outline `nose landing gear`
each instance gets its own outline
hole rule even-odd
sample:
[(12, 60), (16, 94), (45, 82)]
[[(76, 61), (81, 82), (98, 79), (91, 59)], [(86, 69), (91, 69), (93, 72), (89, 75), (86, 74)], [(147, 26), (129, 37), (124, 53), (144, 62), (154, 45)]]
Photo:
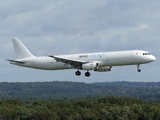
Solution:
[(141, 72), (141, 69), (136, 70), (139, 72)]
[(140, 65), (138, 63), (137, 68), (137, 72), (141, 72)]

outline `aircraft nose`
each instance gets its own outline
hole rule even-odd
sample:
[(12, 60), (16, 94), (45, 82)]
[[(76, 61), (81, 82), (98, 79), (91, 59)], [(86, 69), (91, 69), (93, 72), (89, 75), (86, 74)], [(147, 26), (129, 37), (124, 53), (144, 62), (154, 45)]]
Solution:
[(156, 59), (156, 57), (152, 55), (150, 58), (151, 61), (155, 61)]

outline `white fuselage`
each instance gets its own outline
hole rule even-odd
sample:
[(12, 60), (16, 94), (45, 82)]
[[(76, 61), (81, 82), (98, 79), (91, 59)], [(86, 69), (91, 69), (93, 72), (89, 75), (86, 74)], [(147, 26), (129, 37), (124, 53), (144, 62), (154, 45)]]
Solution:
[(92, 70), (100, 72), (104, 72), (111, 71), (112, 66), (134, 65), (137, 65), (137, 71), (140, 72), (141, 72), (140, 68), (139, 67), (140, 64), (144, 64), (146, 63), (153, 62), (156, 58), (152, 55), (146, 51), (140, 50), (121, 51), (109, 52), (90, 53), (78, 54), (66, 55), (62, 55), (52, 56), (52, 55), (41, 57), (36, 57), (30, 53), (30, 52), (23, 44), (18, 38), (13, 38), (15, 39), (12, 39), (13, 44), (17, 58), (16, 60), (8, 59), (6, 60), (9, 61), (11, 62), (9, 63), (16, 65), (26, 67), (37, 69), (46, 70), (53, 70), (72, 69), (77, 69), (77, 71), (74, 73), (78, 76), (82, 75), (81, 74), (81, 72), (79, 70), (86, 70), (85, 76), (88, 77), (90, 76), (89, 70)]
[[(129, 51), (122, 51), (108, 52), (90, 53), (79, 54), (65, 55), (59, 55), (58, 57), (68, 58), (70, 59), (77, 60), (81, 60), (85, 61), (90, 62), (90, 63), (95, 62), (99, 63), (99, 67), (112, 66), (110, 67), (115, 66), (132, 65), (136, 65), (143, 64), (151, 62), (155, 60), (155, 57), (147, 52), (142, 50), (131, 50)], [(50, 56), (37, 57), (33, 56), (35, 57), (30, 57), (21, 59), (17, 59), (18, 61), (22, 61), (25, 63), (23, 64), (15, 62), (11, 62), (11, 64), (27, 67), (38, 69), (46, 70), (50, 70), (69, 69), (77, 69), (79, 68), (75, 68), (69, 64), (61, 62), (58, 61), (53, 58), (49, 57)]]

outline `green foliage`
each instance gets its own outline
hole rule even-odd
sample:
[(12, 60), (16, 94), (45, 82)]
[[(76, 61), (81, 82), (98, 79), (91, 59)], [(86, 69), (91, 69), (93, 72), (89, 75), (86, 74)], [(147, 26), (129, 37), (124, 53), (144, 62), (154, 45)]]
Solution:
[[(116, 119), (121, 120), (134, 120), (144, 119), (149, 120), (151, 119), (156, 120), (160, 119), (160, 103), (154, 104), (144, 103), (142, 100), (134, 98), (127, 97), (123, 97), (105, 96), (107, 97), (93, 98), (91, 100), (91, 97), (85, 99), (83, 98), (79, 99), (63, 100), (47, 100), (37, 99), (27, 100), (13, 99), (1, 100), (0, 103), (0, 119), (7, 120), (83, 120), (81, 119), (88, 120), (112, 120)], [(119, 101), (123, 101), (124, 102), (119, 102)]]
[[(21, 83), (0, 83), (0, 100), (4, 99), (13, 98), (28, 99), (28, 100), (33, 98), (48, 99), (53, 99), (51, 100), (67, 98), (69, 99), (78, 98), (85, 98), (91, 95), (91, 96), (95, 97), (99, 97), (108, 95), (122, 97), (120, 96), (126, 97), (130, 96), (131, 97), (137, 98), (141, 98), (147, 102), (148, 103), (153, 103), (157, 102), (160, 97), (160, 82), (116, 82), (96, 83), (88, 84), (84, 83), (72, 82), (60, 82), (57, 81), (53, 82), (41, 82)], [(113, 97), (111, 100), (112, 102), (116, 102)], [(118, 105), (119, 104), (123, 103), (123, 101), (119, 101)]]
[(156, 120), (160, 119), (160, 82), (155, 83), (155, 82), (146, 83), (144, 82), (118, 82), (96, 83), (90, 84), (71, 82), (44, 82), (42, 83), (36, 82), (34, 83), (0, 83), (0, 119), (7, 120), (83, 120), (111, 120), (115, 119), (122, 120), (137, 120), (144, 119), (149, 120), (151, 119)]

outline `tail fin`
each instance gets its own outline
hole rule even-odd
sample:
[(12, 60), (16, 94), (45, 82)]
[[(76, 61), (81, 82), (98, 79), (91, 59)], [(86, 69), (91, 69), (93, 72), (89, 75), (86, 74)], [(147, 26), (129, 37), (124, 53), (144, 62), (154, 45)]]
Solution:
[(33, 57), (33, 56), (30, 52), (23, 44), (18, 38), (13, 38), (15, 39), (12, 39), (13, 44), (17, 58), (17, 59), (28, 58), (29, 57)]

